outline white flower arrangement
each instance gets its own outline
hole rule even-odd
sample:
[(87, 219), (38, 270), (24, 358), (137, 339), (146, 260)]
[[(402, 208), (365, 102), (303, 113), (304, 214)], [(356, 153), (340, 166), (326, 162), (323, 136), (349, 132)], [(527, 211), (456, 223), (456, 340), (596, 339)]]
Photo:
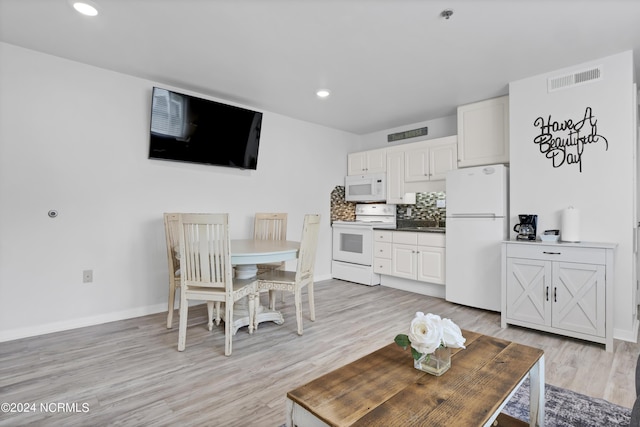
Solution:
[(412, 356), (416, 361), (423, 355), (433, 353), (438, 347), (465, 348), (464, 344), (466, 340), (462, 335), (461, 329), (452, 321), (448, 318), (443, 319), (439, 316), (430, 313), (426, 314), (417, 311), (415, 318), (411, 322), (410, 330), (408, 335), (402, 334), (396, 335), (394, 342), (405, 349), (411, 345)]

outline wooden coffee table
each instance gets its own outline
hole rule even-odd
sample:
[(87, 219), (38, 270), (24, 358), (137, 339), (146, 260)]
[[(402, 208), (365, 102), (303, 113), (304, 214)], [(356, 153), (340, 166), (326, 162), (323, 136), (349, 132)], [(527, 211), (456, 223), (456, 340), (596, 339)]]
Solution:
[(491, 426), (497, 418), (499, 425), (527, 424), (500, 413), (507, 402), (526, 378), (530, 378), (530, 426), (544, 426), (544, 355), (542, 350), (465, 330), (463, 334), (466, 339), (466, 349), (452, 349), (452, 366), (446, 373), (439, 377), (415, 370), (409, 350), (404, 351), (394, 343), (388, 345), (356, 361), (316, 379), (287, 393), (287, 426), (311, 427), (320, 426), (379, 426), (383, 427), (402, 426)]

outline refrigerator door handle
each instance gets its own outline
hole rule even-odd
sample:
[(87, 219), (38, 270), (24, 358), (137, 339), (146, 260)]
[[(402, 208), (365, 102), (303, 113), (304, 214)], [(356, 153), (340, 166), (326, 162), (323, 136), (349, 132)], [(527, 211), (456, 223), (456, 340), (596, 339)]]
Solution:
[(450, 218), (487, 218), (494, 219), (499, 217), (494, 213), (473, 213), (455, 214), (455, 213), (450, 215)]

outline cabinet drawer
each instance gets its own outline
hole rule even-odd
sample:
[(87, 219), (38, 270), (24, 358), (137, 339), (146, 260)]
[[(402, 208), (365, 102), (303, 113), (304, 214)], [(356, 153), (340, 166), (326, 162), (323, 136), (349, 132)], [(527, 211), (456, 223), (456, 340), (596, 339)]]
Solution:
[(389, 231), (386, 231), (374, 230), (374, 241), (377, 242), (387, 242), (391, 243), (393, 239), (393, 232)]
[(446, 235), (443, 233), (439, 233), (423, 232), (418, 234), (418, 240), (417, 244), (420, 246), (428, 246), (441, 247), (445, 247)]
[(375, 242), (374, 247), (374, 257), (378, 258), (382, 258), (391, 259), (392, 257), (392, 245), (391, 243), (381, 242)]
[(507, 257), (524, 258), (553, 261), (570, 262), (593, 264), (606, 264), (606, 249), (594, 248), (587, 247), (583, 248), (577, 247), (566, 247), (561, 244), (555, 245), (521, 244), (509, 244), (507, 248)]
[(401, 244), (414, 245), (418, 244), (418, 233), (414, 232), (404, 232), (393, 232), (393, 243)]
[(390, 275), (392, 270), (392, 263), (391, 259), (378, 258), (374, 258), (374, 272), (379, 274), (383, 274)]

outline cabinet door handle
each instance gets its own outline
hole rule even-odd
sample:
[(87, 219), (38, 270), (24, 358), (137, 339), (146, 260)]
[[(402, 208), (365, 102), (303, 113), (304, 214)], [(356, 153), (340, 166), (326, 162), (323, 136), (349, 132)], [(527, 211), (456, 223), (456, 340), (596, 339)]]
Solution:
[(543, 251), (544, 254), (557, 255), (561, 255), (561, 252), (555, 252)]
[(546, 287), (545, 297), (546, 301), (549, 301), (549, 286)]
[(557, 302), (557, 287), (554, 287), (554, 302)]

